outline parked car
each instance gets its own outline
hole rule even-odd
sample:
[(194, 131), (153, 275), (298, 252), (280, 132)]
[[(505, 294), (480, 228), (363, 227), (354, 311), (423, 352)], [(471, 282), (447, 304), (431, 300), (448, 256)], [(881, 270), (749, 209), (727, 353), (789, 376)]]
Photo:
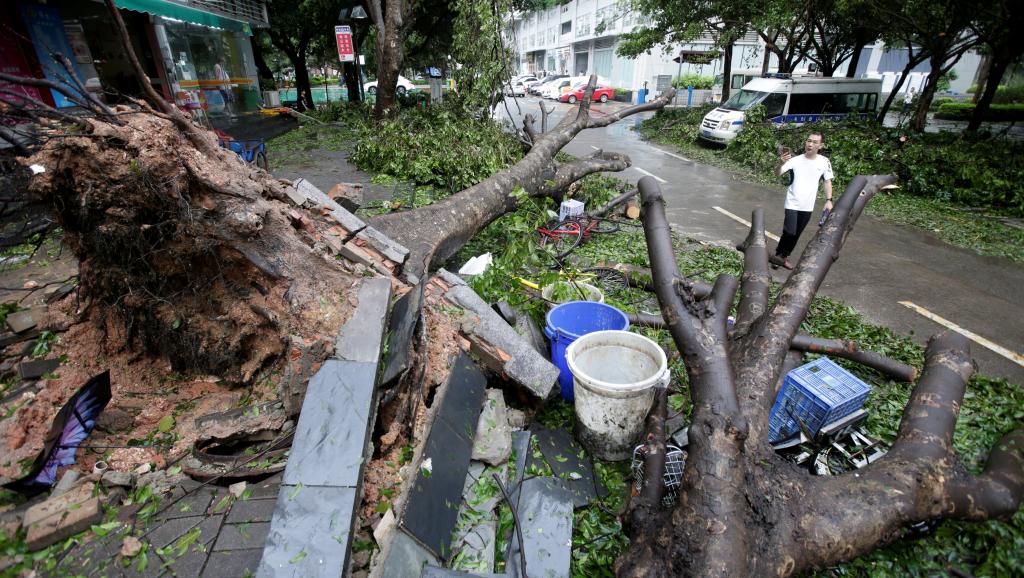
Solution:
[(550, 75), (545, 77), (532, 86), (528, 86), (528, 92), (532, 94), (540, 94), (540, 89), (546, 84), (554, 81), (559, 79), (568, 78), (568, 75)]
[[(416, 87), (406, 78), (400, 75), (399, 74), (395, 92), (399, 95), (403, 95), (408, 91), (414, 90)], [(373, 81), (364, 84), (364, 90), (369, 94), (376, 95), (378, 81)]]
[(536, 82), (537, 78), (531, 74), (511, 80), (509, 85), (506, 86), (505, 92), (510, 95), (517, 96), (525, 96), (526, 92), (526, 87), (528, 82)]
[[(597, 86), (594, 91), (592, 96), (592, 100), (604, 103), (615, 98), (615, 92), (613, 88), (605, 86)], [(562, 94), (559, 99), (562, 102), (566, 102), (573, 104), (582, 99), (585, 91), (586, 85), (581, 86), (576, 86), (571, 90)]]
[(541, 96), (550, 99), (558, 99), (561, 95), (564, 89), (568, 89), (573, 85), (571, 80), (567, 77), (550, 83), (547, 86)]

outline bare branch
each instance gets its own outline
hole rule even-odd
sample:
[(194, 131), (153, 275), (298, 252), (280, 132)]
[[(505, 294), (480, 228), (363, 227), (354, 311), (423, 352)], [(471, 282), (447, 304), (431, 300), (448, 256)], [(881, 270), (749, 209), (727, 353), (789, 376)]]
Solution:
[(833, 356), (847, 359), (876, 370), (900, 381), (911, 383), (917, 379), (918, 373), (917, 368), (899, 362), (875, 352), (861, 350), (856, 342), (848, 340), (826, 339), (803, 334), (797, 334), (791, 344), (791, 349), (808, 352), (829, 354)]
[(745, 336), (753, 325), (757, 323), (767, 310), (771, 280), (768, 268), (768, 254), (764, 228), (764, 217), (763, 210), (759, 208), (752, 212), (750, 232), (743, 245), (744, 253), (744, 271), (742, 275), (741, 296), (733, 332), (735, 336)]
[(586, 128), (598, 128), (610, 125), (628, 116), (644, 111), (662, 109), (675, 95), (674, 89), (667, 89), (656, 99), (640, 104), (625, 108), (611, 114), (595, 119), (590, 119)]
[(628, 156), (618, 153), (607, 153), (599, 151), (589, 157), (560, 165), (557, 169), (551, 183), (544, 186), (537, 192), (536, 196), (550, 196), (564, 190), (575, 182), (589, 174), (605, 171), (620, 171), (629, 167), (631, 162)]
[(811, 302), (842, 247), (846, 235), (868, 200), (882, 187), (896, 182), (895, 176), (855, 177), (837, 202), (834, 210), (805, 249), (796, 267), (783, 286), (776, 301), (759, 326), (753, 330), (759, 345), (756, 352), (750, 346), (744, 349), (746, 355), (769, 361), (770, 367), (761, 367), (758, 371), (770, 370), (773, 375), (777, 373), (783, 358), (806, 315)]

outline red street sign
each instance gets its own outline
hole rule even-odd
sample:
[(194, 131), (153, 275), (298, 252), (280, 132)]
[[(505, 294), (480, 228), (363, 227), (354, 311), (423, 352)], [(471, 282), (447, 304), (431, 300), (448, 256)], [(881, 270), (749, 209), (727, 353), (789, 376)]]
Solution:
[(340, 62), (353, 62), (355, 58), (351, 28), (348, 26), (335, 26), (335, 33), (339, 58)]

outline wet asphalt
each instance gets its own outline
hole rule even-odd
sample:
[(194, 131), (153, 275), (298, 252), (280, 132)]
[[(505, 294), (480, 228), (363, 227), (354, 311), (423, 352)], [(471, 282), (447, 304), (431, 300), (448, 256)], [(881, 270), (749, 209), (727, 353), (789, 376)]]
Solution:
[[(971, 351), (981, 373), (1006, 378), (1020, 386), (1024, 381), (1024, 267), (1005, 258), (987, 257), (946, 244), (920, 228), (890, 224), (865, 214), (857, 223), (819, 293), (843, 301), (861, 313), (869, 322), (891, 328), (924, 346), (929, 337), (945, 327), (924, 314), (928, 312), (1008, 351), (999, 354), (972, 340)], [(633, 129), (650, 113), (641, 113), (604, 128), (582, 131), (564, 150), (576, 156), (592, 154), (596, 148), (629, 154), (633, 166), (615, 175), (632, 183), (649, 174), (660, 179), (670, 221), (690, 236), (703, 241), (731, 246), (745, 238), (748, 228), (724, 212), (749, 220), (753, 209), (763, 208), (768, 231), (780, 235), (785, 191), (743, 182), (722, 170), (693, 161), (667, 145), (644, 142)], [(518, 120), (522, 114), (532, 113), (539, 119), (538, 98), (518, 98), (518, 108), (508, 99), (512, 119)], [(817, 216), (821, 201), (793, 256), (798, 256), (816, 231)], [(549, 130), (574, 106), (557, 103), (555, 112), (548, 116)], [(624, 107), (621, 103), (593, 104), (595, 116)], [(781, 268), (771, 272), (778, 282), (784, 281), (789, 272)], [(847, 183), (835, 183), (837, 194)], [(499, 116), (508, 117), (503, 107), (499, 107)], [(919, 309), (908, 307), (904, 302), (915, 304)]]

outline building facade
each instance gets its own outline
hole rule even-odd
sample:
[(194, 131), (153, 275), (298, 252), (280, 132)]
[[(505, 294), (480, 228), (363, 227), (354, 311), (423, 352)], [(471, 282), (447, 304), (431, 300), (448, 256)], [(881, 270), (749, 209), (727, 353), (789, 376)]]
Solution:
[[(682, 45), (656, 47), (649, 53), (626, 59), (616, 54), (621, 35), (647, 23), (644, 15), (630, 10), (628, 0), (573, 0), (565, 4), (541, 11), (517, 14), (512, 21), (509, 32), (512, 44), (516, 49), (519, 73), (556, 73), (576, 76), (594, 73), (608, 81), (613, 87), (634, 90), (643, 88), (645, 81), (652, 90), (674, 76), (691, 73), (712, 76), (721, 73), (722, 59), (718, 58), (705, 65), (673, 62), (680, 51), (712, 51), (713, 39), (707, 37)], [(734, 67), (759, 67), (763, 53), (756, 34), (751, 33), (736, 43), (733, 54)]]
[[(261, 0), (115, 0), (127, 27), (134, 51), (155, 88), (168, 100), (186, 108), (201, 109), (213, 115), (241, 113), (257, 109), (260, 104), (259, 85), (249, 37), (254, 27), (268, 26), (265, 3)], [(0, 69), (10, 74), (47, 79), (74, 87), (75, 81), (50, 54), (57, 53), (67, 56), (74, 73), (87, 89), (108, 102), (121, 102), (142, 93), (107, 9), (101, 2), (85, 0), (23, 0), (13, 3), (11, 12), (0, 27)], [(52, 106), (71, 107), (76, 105), (57, 91), (36, 89), (30, 96)]]
[[(724, 59), (709, 35), (683, 45), (663, 45), (635, 58), (626, 58), (616, 54), (621, 35), (647, 23), (645, 15), (630, 10), (629, 0), (572, 0), (565, 4), (541, 11), (518, 13), (514, 16), (508, 30), (510, 44), (514, 45), (519, 73), (556, 73), (577, 76), (595, 73), (614, 87), (636, 91), (646, 85), (651, 90), (663, 89), (673, 77), (688, 74), (716, 77), (723, 72)], [(888, 48), (881, 41), (863, 49), (854, 78), (883, 78), (883, 94), (890, 91), (907, 61), (906, 49)], [(733, 48), (732, 68), (735, 79), (747, 74), (759, 74), (764, 62), (765, 47), (757, 32), (750, 31)], [(981, 56), (973, 52), (964, 56), (954, 69), (958, 77), (950, 86), (951, 93), (963, 93), (975, 80)], [(682, 52), (705, 52), (718, 51), (720, 55), (705, 65), (673, 61)], [(913, 86), (920, 92), (929, 70), (928, 62), (913, 69), (901, 91)], [(813, 64), (805, 61), (797, 64), (797, 72), (813, 74)], [(776, 57), (769, 56), (768, 71), (778, 70)], [(834, 75), (846, 75), (847, 60)]]

